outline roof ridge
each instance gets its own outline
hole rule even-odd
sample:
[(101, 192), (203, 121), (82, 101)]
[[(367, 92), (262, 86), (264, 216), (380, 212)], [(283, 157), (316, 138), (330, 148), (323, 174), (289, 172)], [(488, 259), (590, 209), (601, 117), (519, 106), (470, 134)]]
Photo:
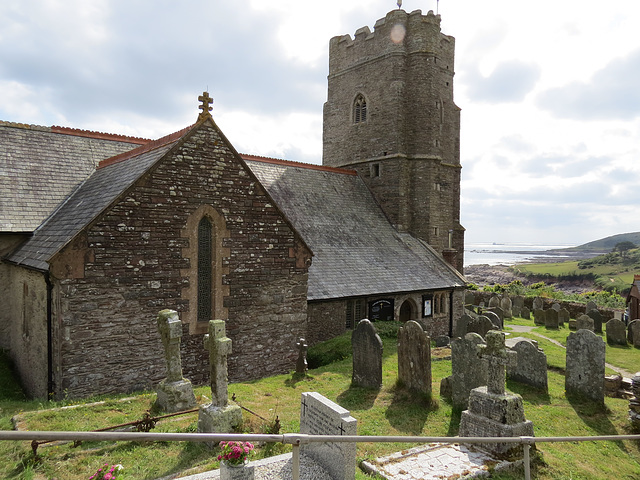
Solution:
[(32, 124), (27, 124), (23, 123), (0, 120), (0, 126), (5, 126), (15, 128), (19, 128), (40, 131), (51, 132), (51, 127), (44, 126)]
[(50, 127), (50, 132), (76, 136), (87, 137), (99, 139), (119, 141), (126, 141), (130, 143), (136, 143), (141, 145), (145, 145), (153, 140), (149, 139), (118, 134), (114, 134), (68, 127), (54, 125)]
[(191, 125), (180, 130), (155, 140), (149, 142), (131, 150), (100, 161), (97, 167), (98, 169), (121, 162), (133, 157), (150, 151), (159, 148), (175, 141), (181, 137), (194, 126)]
[(265, 163), (269, 163), (286, 166), (290, 166), (308, 169), (338, 173), (349, 175), (357, 175), (356, 170), (320, 165), (307, 163), (296, 161), (280, 159), (269, 157), (240, 153), (241, 158), (244, 160), (255, 161)]

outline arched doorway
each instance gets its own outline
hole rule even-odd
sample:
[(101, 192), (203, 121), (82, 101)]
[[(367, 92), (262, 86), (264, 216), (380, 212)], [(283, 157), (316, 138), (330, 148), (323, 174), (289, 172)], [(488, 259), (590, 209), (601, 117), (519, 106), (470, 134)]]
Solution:
[(416, 311), (414, 303), (410, 299), (406, 299), (402, 304), (400, 308), (399, 319), (402, 323), (416, 318), (415, 311)]

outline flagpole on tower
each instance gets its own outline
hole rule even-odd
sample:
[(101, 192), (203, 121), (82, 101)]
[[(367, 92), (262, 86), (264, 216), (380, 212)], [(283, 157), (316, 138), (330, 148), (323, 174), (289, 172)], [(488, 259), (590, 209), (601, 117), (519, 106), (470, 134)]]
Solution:
[(437, 0), (437, 5), (436, 14), (439, 14), (439, 0)]
[(402, 0), (397, 0), (397, 4), (399, 9), (401, 9), (402, 5)]

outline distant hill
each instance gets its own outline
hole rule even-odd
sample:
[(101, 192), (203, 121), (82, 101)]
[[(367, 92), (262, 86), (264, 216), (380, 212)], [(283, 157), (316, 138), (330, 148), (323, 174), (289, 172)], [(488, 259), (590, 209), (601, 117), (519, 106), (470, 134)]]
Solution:
[(640, 246), (640, 232), (634, 232), (630, 233), (627, 233), (610, 236), (574, 247), (552, 250), (554, 251), (563, 252), (606, 253), (610, 252), (619, 242), (629, 241), (639, 246)]

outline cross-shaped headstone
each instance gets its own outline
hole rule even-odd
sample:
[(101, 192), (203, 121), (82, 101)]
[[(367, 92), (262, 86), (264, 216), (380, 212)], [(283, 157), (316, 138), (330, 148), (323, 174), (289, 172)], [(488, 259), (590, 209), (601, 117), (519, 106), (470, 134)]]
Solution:
[(487, 360), (488, 364), (487, 377), (487, 388), (489, 393), (500, 394), (505, 394), (505, 383), (506, 375), (505, 370), (507, 366), (516, 366), (517, 362), (517, 352), (509, 350), (505, 347), (505, 336), (503, 332), (492, 330), (486, 333), (486, 345), (479, 345), (481, 357)]
[(209, 93), (205, 91), (202, 95), (198, 97), (198, 100), (203, 103), (198, 108), (202, 110), (202, 111), (199, 116), (200, 117), (207, 115), (212, 109), (211, 104), (213, 103), (213, 99), (209, 96)]
[(306, 343), (304, 338), (300, 338), (296, 345), (298, 352), (298, 357), (296, 365), (296, 373), (301, 374), (305, 374), (307, 370), (307, 362), (306, 355), (308, 347)]
[(157, 319), (157, 326), (160, 333), (164, 348), (167, 367), (167, 382), (177, 382), (182, 380), (182, 372), (180, 350), (180, 345), (182, 333), (182, 324), (176, 311), (167, 309), (159, 312)]
[(212, 404), (219, 407), (224, 407), (228, 405), (228, 392), (227, 387), (228, 383), (227, 360), (227, 356), (232, 352), (232, 341), (226, 336), (224, 320), (210, 320), (208, 332), (204, 337), (204, 344), (209, 353), (210, 373), (210, 380), (212, 395)]

